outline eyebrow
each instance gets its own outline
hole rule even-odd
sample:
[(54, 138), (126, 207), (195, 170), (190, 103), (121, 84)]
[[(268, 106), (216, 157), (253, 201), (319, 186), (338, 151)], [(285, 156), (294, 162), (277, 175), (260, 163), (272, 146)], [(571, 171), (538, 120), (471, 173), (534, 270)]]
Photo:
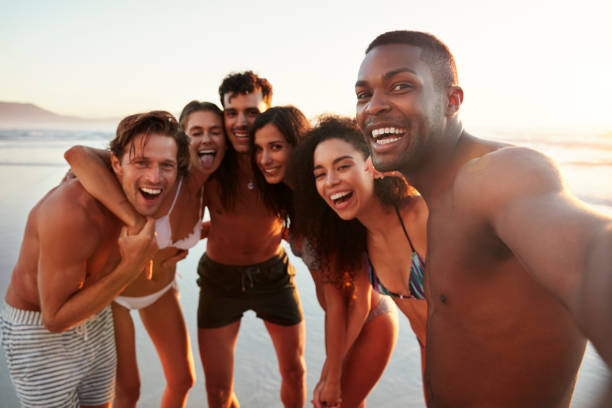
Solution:
[[(388, 80), (394, 76), (400, 73), (404, 73), (405, 72), (417, 75), (416, 71), (410, 68), (406, 67), (402, 67), (388, 72), (383, 75), (383, 80)], [(355, 84), (356, 87), (361, 86), (365, 86), (367, 85), (367, 81), (363, 80), (358, 80)]]
[[(343, 155), (345, 156), (341, 156), (333, 160), (332, 164), (336, 164), (341, 161), (347, 159), (349, 159), (354, 160), (352, 156), (350, 155)], [(316, 165), (315, 167), (314, 165), (313, 171), (318, 168), (322, 168), (324, 166), (320, 165)]]

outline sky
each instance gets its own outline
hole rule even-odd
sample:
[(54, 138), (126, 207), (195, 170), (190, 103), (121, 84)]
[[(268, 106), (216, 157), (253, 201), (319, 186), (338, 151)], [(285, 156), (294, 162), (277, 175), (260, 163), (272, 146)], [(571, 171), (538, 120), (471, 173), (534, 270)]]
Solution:
[(431, 32), (448, 45), (457, 62), (460, 83), (466, 96), (460, 113), (466, 128), (553, 131), (576, 131), (612, 133), (612, 1), (518, 0), (501, 2), (481, 0), (444, 1), (378, 0), (302, 1), (134, 1), (61, 1), (0, 0), (0, 101), (33, 103), (59, 114), (96, 118), (121, 116), (153, 109), (164, 109), (177, 114), (186, 103), (194, 99), (219, 102), (217, 89), (225, 74), (250, 68), (274, 84), (273, 105), (294, 104), (309, 117), (328, 112), (354, 116), (355, 103), (354, 82), (367, 45), (379, 34), (399, 28)]

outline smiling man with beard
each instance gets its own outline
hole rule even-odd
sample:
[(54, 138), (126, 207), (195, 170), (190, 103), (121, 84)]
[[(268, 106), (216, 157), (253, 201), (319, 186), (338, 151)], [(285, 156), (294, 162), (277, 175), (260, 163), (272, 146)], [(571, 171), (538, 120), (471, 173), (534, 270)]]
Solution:
[[(129, 236), (122, 222), (89, 194), (77, 179), (70, 179), (50, 191), (34, 207), (29, 214), (20, 253), (7, 290), (2, 317), (2, 339), (10, 374), (22, 406), (92, 406), (109, 407), (113, 390), (116, 362), (112, 315), (109, 303), (126, 287), (141, 275), (145, 265), (156, 251), (153, 220), (149, 218), (139, 234)], [(188, 162), (181, 158), (178, 138), (176, 121), (169, 113), (158, 111), (129, 116), (119, 123), (116, 137), (111, 143), (113, 170), (130, 204), (142, 215), (149, 217), (156, 213), (174, 186), (178, 171), (184, 171)]]
[(428, 313), (425, 384), (430, 407), (569, 407), (587, 336), (609, 366), (612, 362), (612, 219), (595, 212), (570, 195), (555, 163), (535, 150), (476, 138), (465, 131), (458, 115), (464, 91), (459, 87), (454, 59), (446, 46), (431, 34), (397, 30), (380, 35), (368, 47), (356, 81), (357, 120), (370, 146), (375, 167), (381, 171), (398, 170), (422, 194), (429, 208), (427, 266), (425, 276), (425, 293), (429, 308)]

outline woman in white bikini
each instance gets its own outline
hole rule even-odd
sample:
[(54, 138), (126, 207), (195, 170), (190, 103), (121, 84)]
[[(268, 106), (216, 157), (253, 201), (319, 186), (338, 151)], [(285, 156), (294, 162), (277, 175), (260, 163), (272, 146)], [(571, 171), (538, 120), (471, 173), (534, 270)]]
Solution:
[[(204, 210), (204, 183), (219, 166), (223, 158), (226, 147), (222, 112), (216, 105), (206, 102), (193, 101), (185, 106), (179, 120), (181, 128), (190, 138), (190, 170), (178, 179), (172, 201), (165, 203), (159, 213), (164, 215), (156, 219), (156, 231), (159, 250), (152, 262), (152, 276), (139, 278), (122, 292), (112, 305), (115, 324), (115, 332), (118, 362), (117, 367), (117, 385), (113, 407), (135, 407), (140, 393), (140, 382), (137, 365), (133, 323), (129, 310), (138, 310), (141, 319), (158, 352), (167, 382), (161, 402), (161, 407), (181, 407), (185, 405), (188, 392), (195, 380), (194, 365), (189, 338), (180, 306), (175, 278), (177, 261), (185, 257), (188, 249), (194, 246), (206, 233), (203, 229), (202, 219)], [(66, 152), (65, 157), (74, 172), (86, 189), (132, 229), (139, 230), (145, 221), (127, 202), (115, 178), (107, 167), (109, 156), (106, 152), (81, 146), (75, 146)], [(144, 195), (155, 192), (140, 191)]]
[(397, 335), (397, 316), (395, 308), (389, 299), (372, 291), (362, 259), (339, 257), (331, 261), (327, 257), (320, 258), (309, 241), (293, 231), (294, 203), (291, 184), (285, 176), (291, 153), (302, 140), (309, 125), (303, 114), (293, 106), (270, 108), (256, 119), (249, 139), (251, 156), (256, 183), (266, 205), (290, 221), (288, 239), (295, 255), (300, 256), (310, 271), (315, 283), (318, 300), (325, 313), (325, 330), (326, 358), (312, 403), (317, 407), (326, 406), (361, 407), (365, 405), (365, 398), (379, 379), (391, 355)]
[[(409, 321), (421, 348), (421, 369), (425, 368), (425, 356), (427, 308), (423, 279), (427, 249), (426, 232), (428, 210), (422, 197), (409, 187), (403, 178), (393, 177), (375, 179), (378, 175), (369, 162), (369, 149), (354, 120), (331, 116), (321, 120), (294, 152), (289, 171), (292, 183), (300, 188), (294, 189), (295, 214), (295, 231), (313, 240), (315, 248), (322, 258), (340, 255), (347, 259), (365, 260), (367, 275), (375, 291), (394, 301)], [(318, 222), (308, 222), (314, 219)]]

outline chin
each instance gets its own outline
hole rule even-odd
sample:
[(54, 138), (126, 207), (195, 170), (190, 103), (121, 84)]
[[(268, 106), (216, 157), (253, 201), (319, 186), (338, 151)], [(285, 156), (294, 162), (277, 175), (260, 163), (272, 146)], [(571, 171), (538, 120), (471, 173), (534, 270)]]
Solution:
[(399, 164), (399, 160), (394, 160), (394, 158), (388, 157), (387, 158), (377, 157), (373, 153), (372, 157), (372, 161), (375, 169), (380, 172), (387, 172), (397, 170), (400, 168)]
[(151, 217), (155, 215), (159, 209), (160, 207), (161, 206), (157, 206), (154, 208), (149, 207), (143, 208), (136, 208), (136, 211), (143, 216), (147, 217), (151, 216)]
[(279, 184), (282, 180), (282, 179), (278, 177), (275, 177), (271, 178), (266, 178), (266, 182), (269, 184)]
[(248, 153), (248, 144), (246, 144), (234, 143), (233, 146), (235, 151), (239, 153)]

